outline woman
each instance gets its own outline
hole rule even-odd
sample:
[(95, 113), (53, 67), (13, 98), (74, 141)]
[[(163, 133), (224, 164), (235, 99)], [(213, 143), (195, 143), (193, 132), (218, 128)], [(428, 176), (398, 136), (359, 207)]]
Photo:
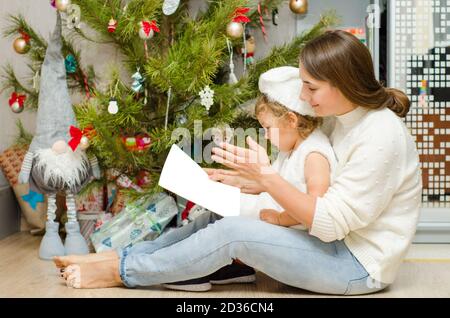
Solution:
[(241, 217), (230, 217), (219, 220), (179, 242), (151, 253), (127, 254), (126, 250), (117, 257), (98, 262), (68, 266), (63, 276), (71, 282), (71, 286), (81, 288), (106, 287), (124, 285), (129, 287), (146, 286), (201, 277), (209, 274), (237, 259), (283, 283), (315, 292), (344, 295), (365, 294), (379, 291), (392, 283), (413, 238), (418, 218), (421, 193), (421, 178), (418, 155), (413, 141), (400, 117), (404, 117), (409, 109), (409, 99), (399, 90), (383, 88), (375, 78), (371, 57), (367, 48), (352, 35), (343, 31), (330, 31), (308, 43), (300, 54), (300, 76), (304, 83), (300, 98), (312, 106), (317, 116), (334, 116), (336, 122), (330, 137), (338, 162), (334, 182), (323, 197), (317, 197), (300, 192), (271, 170), (265, 150), (252, 141), (248, 150), (226, 144), (214, 150), (214, 160), (227, 166), (234, 171), (218, 170), (211, 174), (213, 179), (233, 185), (236, 178), (245, 178), (273, 197), (289, 215), (307, 227), (308, 232), (278, 226)]

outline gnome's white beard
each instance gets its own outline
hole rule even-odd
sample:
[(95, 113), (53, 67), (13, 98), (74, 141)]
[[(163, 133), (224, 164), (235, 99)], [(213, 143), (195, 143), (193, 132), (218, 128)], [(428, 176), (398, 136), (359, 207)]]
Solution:
[(83, 151), (77, 149), (75, 152), (70, 151), (60, 154), (56, 154), (52, 149), (48, 148), (46, 149), (38, 150), (35, 157), (33, 169), (38, 172), (42, 180), (46, 185), (53, 186), (59, 190), (63, 188), (73, 191), (81, 186), (89, 176), (89, 162), (86, 155)]

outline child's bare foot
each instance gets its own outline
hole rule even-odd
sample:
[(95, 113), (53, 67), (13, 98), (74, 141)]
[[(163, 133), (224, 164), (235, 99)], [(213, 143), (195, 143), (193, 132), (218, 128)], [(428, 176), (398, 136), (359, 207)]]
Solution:
[(108, 260), (115, 260), (119, 258), (115, 251), (108, 251), (104, 252), (98, 253), (93, 253), (85, 255), (78, 255), (56, 256), (53, 259), (53, 260), (57, 268), (64, 268), (72, 264), (77, 264), (95, 262), (103, 261)]
[(65, 280), (67, 287), (88, 289), (91, 288), (104, 288), (122, 286), (124, 286), (120, 278), (119, 269), (119, 260), (105, 260), (107, 261), (94, 262), (79, 264), (73, 264), (68, 266), (62, 275)]

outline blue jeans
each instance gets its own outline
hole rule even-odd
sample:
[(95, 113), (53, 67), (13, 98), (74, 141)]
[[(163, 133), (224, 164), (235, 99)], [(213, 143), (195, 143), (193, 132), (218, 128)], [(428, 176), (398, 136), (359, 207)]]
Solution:
[(349, 295), (373, 293), (387, 287), (382, 283), (373, 281), (366, 271), (342, 241), (325, 243), (303, 231), (274, 225), (262, 221), (239, 217), (229, 217), (220, 219), (212, 213), (206, 213), (188, 225), (163, 235), (154, 241), (146, 241), (119, 252), (120, 260), (120, 275), (124, 285), (128, 287), (149, 286), (197, 278), (210, 274), (237, 259), (248, 265), (285, 284), (318, 293)]

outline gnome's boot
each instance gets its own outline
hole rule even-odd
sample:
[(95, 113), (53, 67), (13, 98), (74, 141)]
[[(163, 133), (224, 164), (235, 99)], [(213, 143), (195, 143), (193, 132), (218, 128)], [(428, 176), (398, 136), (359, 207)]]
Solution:
[(44, 236), (41, 242), (39, 252), (39, 258), (46, 260), (51, 260), (54, 256), (58, 256), (65, 255), (65, 250), (61, 239), (59, 235), (59, 223), (53, 221), (56, 217), (56, 194), (48, 194), (47, 214), (46, 231)]
[(54, 256), (58, 256), (65, 255), (65, 249), (61, 239), (59, 235), (59, 222), (47, 221), (46, 224), (46, 231), (44, 236), (41, 242), (39, 252), (39, 258), (46, 260), (51, 260)]
[(89, 254), (89, 249), (87, 243), (85, 239), (81, 234), (79, 224), (78, 222), (67, 222), (65, 226), (66, 231), (67, 235), (65, 241), (65, 255), (80, 254)]

